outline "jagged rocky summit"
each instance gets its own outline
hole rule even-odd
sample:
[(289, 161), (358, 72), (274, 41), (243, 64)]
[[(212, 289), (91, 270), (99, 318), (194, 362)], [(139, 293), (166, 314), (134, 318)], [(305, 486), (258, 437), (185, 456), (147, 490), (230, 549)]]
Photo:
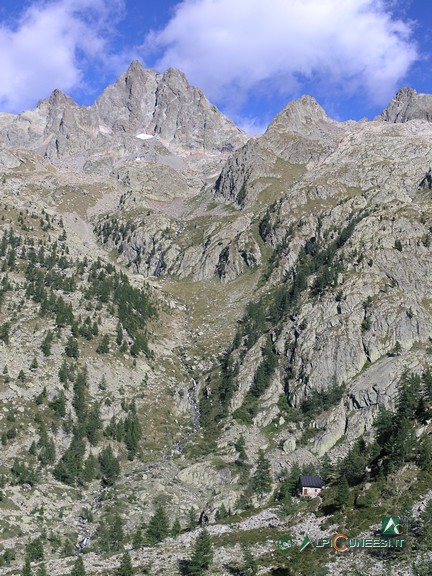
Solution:
[(92, 106), (80, 106), (60, 90), (54, 90), (50, 97), (39, 102), (37, 108), (18, 115), (0, 115), (0, 141), (9, 146), (30, 148), (57, 164), (67, 163), (88, 173), (109, 173), (116, 164), (148, 154), (148, 141), (155, 136), (164, 145), (187, 151), (201, 151), (211, 153), (225, 153), (232, 152), (246, 141), (246, 135), (208, 101), (200, 90), (191, 86), (184, 75), (179, 70), (171, 68), (162, 74), (145, 68), (137, 61), (133, 61), (128, 70), (103, 92)]

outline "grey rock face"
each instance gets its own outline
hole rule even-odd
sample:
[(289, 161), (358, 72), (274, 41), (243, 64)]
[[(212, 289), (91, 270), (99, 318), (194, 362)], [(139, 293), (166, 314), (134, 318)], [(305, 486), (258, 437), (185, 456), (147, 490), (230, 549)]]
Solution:
[(247, 140), (246, 135), (208, 101), (200, 90), (189, 85), (185, 76), (177, 70), (169, 69), (163, 74), (144, 69), (139, 62), (134, 61), (126, 72), (113, 84), (106, 89), (91, 107), (79, 106), (69, 97), (59, 90), (55, 90), (48, 99), (40, 101), (36, 109), (8, 118), (4, 117), (0, 125), (0, 140), (10, 145), (31, 147), (42, 153), (53, 162), (72, 165), (81, 169), (85, 161), (88, 170), (95, 163), (91, 159), (98, 155), (97, 170), (102, 166), (111, 167), (110, 162), (101, 162), (100, 156), (108, 157), (112, 155), (112, 149), (118, 147), (122, 149), (121, 154), (117, 154), (117, 160), (130, 160), (136, 152), (136, 145), (130, 137), (146, 138), (156, 136), (165, 142), (185, 150), (198, 149), (204, 151), (225, 153), (234, 151)]
[[(215, 198), (232, 203), (241, 208), (252, 203), (265, 186), (264, 179), (279, 178), (287, 188), (303, 173), (305, 165), (311, 170), (315, 164), (333, 152), (347, 127), (328, 118), (324, 111), (312, 97), (305, 96), (288, 104), (274, 119), (263, 136), (249, 141), (229, 158), (215, 184), (213, 190)], [(283, 173), (277, 167), (277, 163), (281, 164), (281, 161), (285, 162)]]
[(409, 88), (402, 88), (397, 93), (385, 110), (381, 114), (378, 119), (395, 123), (402, 123), (417, 119), (420, 120), (432, 121), (432, 95), (417, 93), (416, 90)]

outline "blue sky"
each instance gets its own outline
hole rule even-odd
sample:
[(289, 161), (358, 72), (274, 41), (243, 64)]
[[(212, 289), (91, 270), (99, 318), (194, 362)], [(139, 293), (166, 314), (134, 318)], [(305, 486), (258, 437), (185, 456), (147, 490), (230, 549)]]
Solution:
[(171, 66), (181, 69), (192, 83), (202, 89), (210, 100), (242, 127), (251, 132), (263, 131), (270, 120), (291, 100), (307, 92), (315, 97), (331, 117), (342, 120), (366, 117), (372, 118), (382, 110), (400, 86), (410, 86), (421, 92), (432, 92), (432, 3), (427, 0), (97, 0), (0, 0), (0, 111), (16, 112), (34, 107), (39, 99), (47, 97), (54, 88), (60, 88), (81, 104), (91, 104), (107, 84), (113, 82), (136, 57), (147, 67), (162, 71)]

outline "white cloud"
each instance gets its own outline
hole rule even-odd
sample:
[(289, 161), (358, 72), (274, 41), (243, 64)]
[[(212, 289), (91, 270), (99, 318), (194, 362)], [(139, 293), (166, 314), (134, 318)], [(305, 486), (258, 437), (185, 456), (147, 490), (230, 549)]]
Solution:
[(252, 92), (262, 94), (276, 91), (285, 96), (297, 95), (305, 83), (313, 83), (327, 89), (351, 95), (360, 90), (365, 92), (371, 104), (384, 104), (393, 95), (401, 80), (418, 57), (416, 45), (412, 40), (412, 23), (394, 19), (382, 0), (184, 0), (177, 7), (173, 16), (164, 29), (148, 34), (143, 47), (144, 51), (162, 54), (155, 64), (159, 69), (171, 66), (179, 67), (192, 82), (202, 87), (209, 97), (237, 110)]
[(0, 24), (0, 110), (19, 111), (34, 104), (35, 98), (46, 97), (55, 87), (67, 91), (83, 86), (85, 68), (89, 63), (103, 58), (107, 50), (107, 39), (112, 31), (112, 27), (121, 13), (124, 0), (59, 0), (55, 1), (35, 2), (23, 13), (14, 27)]

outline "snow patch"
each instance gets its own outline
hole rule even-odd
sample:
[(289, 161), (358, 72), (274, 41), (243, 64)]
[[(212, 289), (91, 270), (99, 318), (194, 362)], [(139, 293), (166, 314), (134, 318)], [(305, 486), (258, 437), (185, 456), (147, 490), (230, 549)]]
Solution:
[(103, 125), (99, 125), (99, 131), (103, 134), (109, 134), (113, 131), (108, 127)]
[(137, 138), (143, 140), (145, 140), (150, 139), (154, 137), (153, 135), (150, 135), (143, 133), (136, 135)]

